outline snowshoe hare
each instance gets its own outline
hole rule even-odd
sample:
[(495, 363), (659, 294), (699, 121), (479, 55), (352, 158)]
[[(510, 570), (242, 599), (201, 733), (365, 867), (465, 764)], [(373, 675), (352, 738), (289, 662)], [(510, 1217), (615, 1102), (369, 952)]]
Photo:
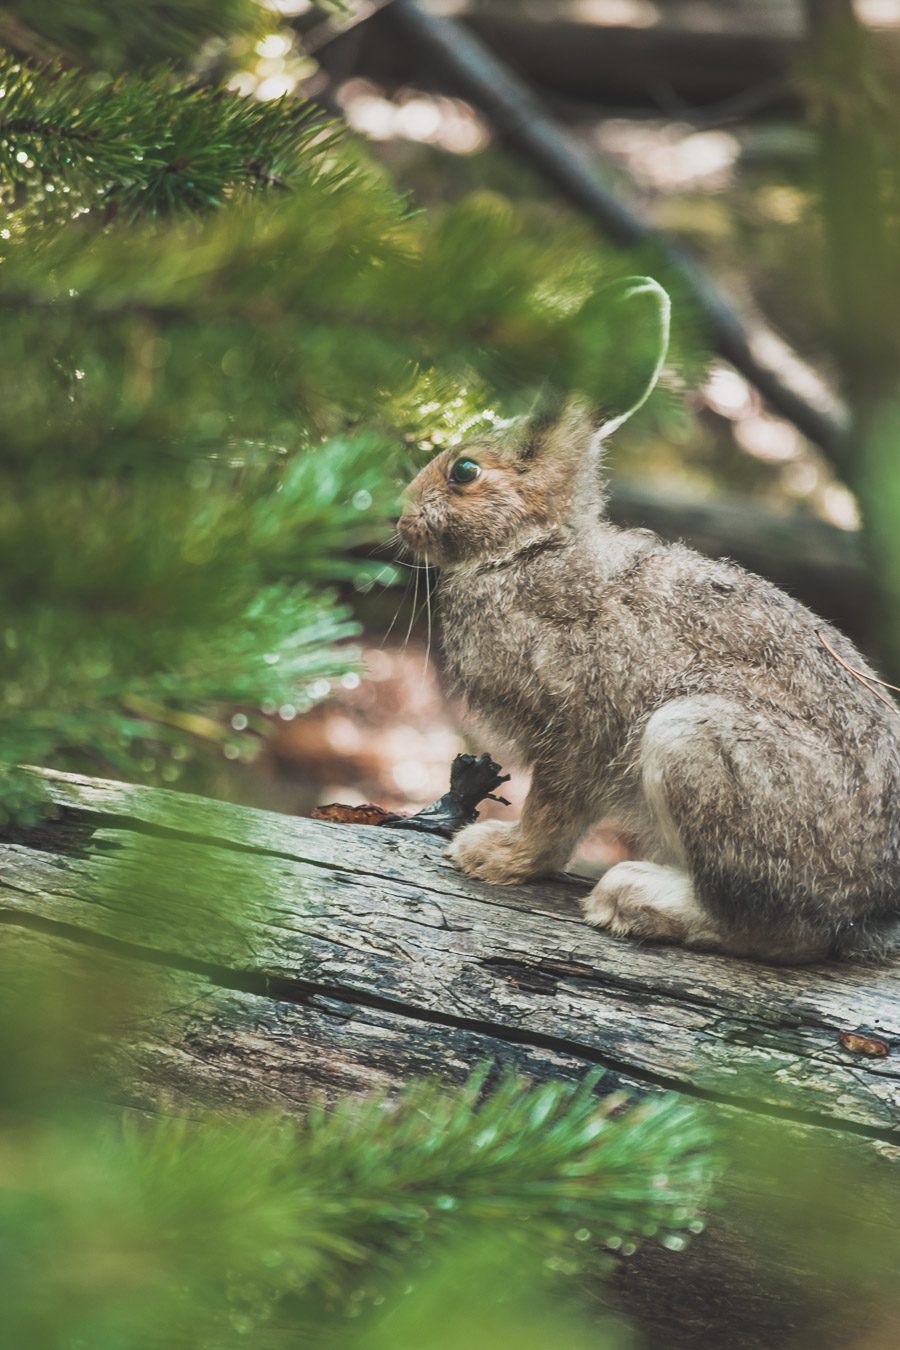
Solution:
[(853, 645), (794, 599), (728, 561), (715, 561), (641, 530), (618, 529), (605, 520), (599, 453), (600, 438), (639, 406), (656, 381), (668, 341), (668, 297), (654, 281), (631, 277), (619, 299), (651, 308), (659, 339), (655, 368), (630, 412), (603, 424), (572, 400), (557, 415), (518, 419), (463, 447), (439, 453), (410, 484), (399, 532), (412, 551), (441, 568), (438, 592), (448, 670), (472, 707), (517, 748), (534, 773), (519, 823), (479, 822), (460, 831), (446, 855), (469, 876), (497, 884), (520, 883), (564, 866), (584, 832), (603, 815), (612, 814), (638, 833), (646, 861), (620, 862), (603, 876), (583, 902), (587, 921), (617, 936), (662, 940), (788, 964), (831, 956), (884, 957), (900, 942), (900, 716), (840, 662), (874, 678)]

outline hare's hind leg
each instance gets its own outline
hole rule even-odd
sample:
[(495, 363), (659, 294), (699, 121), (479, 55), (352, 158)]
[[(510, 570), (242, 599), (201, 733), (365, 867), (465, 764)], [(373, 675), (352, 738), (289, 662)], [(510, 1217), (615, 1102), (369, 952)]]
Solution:
[(639, 764), (645, 811), (650, 823), (647, 853), (651, 861), (624, 862), (610, 868), (582, 905), (587, 921), (616, 935), (710, 947), (719, 946), (720, 936), (716, 922), (701, 904), (692, 878), (678, 820), (674, 814), (667, 783), (670, 774), (695, 779), (699, 761), (707, 757), (706, 734), (707, 710), (686, 699), (665, 706), (650, 718), (641, 741)]
[(612, 868), (587, 899), (585, 917), (617, 934), (660, 939), (782, 962), (800, 962), (820, 958), (830, 946), (826, 926), (811, 920), (798, 898), (811, 881), (804, 845), (819, 800), (816, 755), (788, 728), (774, 727), (766, 716), (717, 696), (674, 700), (650, 716), (641, 741), (639, 756), (642, 794), (650, 825), (647, 863), (623, 863)]
[(608, 871), (583, 902), (583, 912), (588, 922), (617, 936), (626, 936), (715, 948), (718, 944), (718, 933), (712, 919), (704, 912), (697, 899), (690, 876), (676, 867), (640, 861), (618, 863)]

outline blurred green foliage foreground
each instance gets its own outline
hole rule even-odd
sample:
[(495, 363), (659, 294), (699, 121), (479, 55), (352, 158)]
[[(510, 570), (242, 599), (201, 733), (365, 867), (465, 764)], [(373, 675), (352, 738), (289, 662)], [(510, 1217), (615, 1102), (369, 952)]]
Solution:
[[(566, 1338), (566, 1302), (558, 1288), (561, 1278), (603, 1269), (604, 1243), (638, 1242), (649, 1233), (675, 1234), (692, 1220), (706, 1184), (708, 1135), (691, 1110), (670, 1097), (613, 1118), (596, 1100), (590, 1080), (580, 1090), (554, 1083), (531, 1091), (509, 1076), (482, 1098), (484, 1072), (456, 1091), (420, 1083), (397, 1100), (348, 1101), (331, 1113), (314, 1112), (299, 1126), (269, 1116), (239, 1122), (166, 1120), (125, 1127), (71, 1108), (40, 1122), (6, 1117), (0, 1145), (0, 1274), (4, 1345), (18, 1350), (84, 1346), (96, 1350), (151, 1346), (422, 1345), (413, 1325), (382, 1343), (376, 1327), (406, 1301), (433, 1298), (462, 1263), (470, 1267), (464, 1318), (447, 1344), (468, 1345), (472, 1320), (484, 1316), (513, 1333), (540, 1306), (546, 1318), (557, 1307), (562, 1346), (589, 1344), (575, 1321)], [(478, 1268), (471, 1266), (472, 1247), (480, 1249)]]
[[(483, 410), (490, 390), (522, 398), (548, 373), (587, 383), (604, 325), (589, 303), (602, 267), (525, 233), (500, 202), (476, 200), (438, 220), (415, 216), (357, 151), (300, 102), (255, 103), (198, 77), (193, 66), (205, 39), (238, 40), (260, 32), (261, 10), (252, 3), (121, 6), (4, 5), (0, 19), (16, 41), (0, 58), (0, 642), (4, 654), (0, 707), (0, 815), (22, 823), (41, 811), (36, 780), (13, 767), (23, 761), (104, 767), (170, 781), (197, 747), (243, 754), (227, 722), (231, 707), (306, 706), (324, 677), (347, 669), (352, 622), (329, 588), (351, 578), (364, 587), (390, 571), (351, 554), (384, 531), (411, 444), (451, 434)], [(384, 1339), (371, 1314), (351, 1338), (354, 1311), (381, 1307), (393, 1289), (428, 1299), (426, 1271), (439, 1249), (490, 1223), (503, 1232), (472, 1268), (472, 1236), (459, 1250), (490, 1310), (502, 1288), (514, 1310), (484, 1314), (531, 1344), (546, 1310), (532, 1276), (545, 1283), (599, 1244), (685, 1228), (703, 1195), (709, 1166), (705, 1127), (673, 1099), (612, 1116), (586, 1086), (532, 1089), (506, 1078), (484, 1095), (482, 1074), (461, 1091), (414, 1084), (399, 1102), (370, 1101), (292, 1124), (274, 1119), (123, 1122), (97, 1106), (79, 1062), (90, 1035), (103, 1033), (103, 989), (77, 1003), (37, 967), (25, 980), (3, 959), (3, 1125), (0, 1131), (0, 1339), (9, 1350), (130, 1350), (141, 1345), (420, 1344), (411, 1326)], [(575, 1345), (598, 1342), (560, 1303), (553, 1325)], [(22, 42), (61, 57), (47, 65), (19, 51)], [(139, 1015), (144, 989), (128, 990), (129, 1015)]]
[[(0, 635), (5, 667), (0, 699), (0, 762), (48, 763), (172, 783), (197, 752), (250, 756), (265, 721), (253, 709), (306, 708), (353, 661), (351, 617), (329, 588), (352, 579), (363, 588), (393, 580), (391, 565), (359, 556), (385, 533), (413, 451), (459, 432), (499, 399), (521, 408), (548, 376), (563, 388), (607, 387), (639, 356), (593, 298), (599, 280), (631, 270), (560, 236), (540, 238), (500, 199), (480, 195), (441, 215), (415, 215), (359, 150), (299, 99), (256, 102), (171, 64), (134, 67), (145, 28), (149, 53), (181, 60), (206, 37), (255, 33), (259, 6), (185, 6), (142, 6), (140, 23), (107, 4), (57, 6), (11, 6), (50, 42), (75, 44), (60, 64), (41, 67), (0, 48), (0, 419)], [(7, 767), (0, 778), (0, 814), (27, 815), (35, 783)], [(228, 725), (234, 705), (247, 707), (240, 730)]]

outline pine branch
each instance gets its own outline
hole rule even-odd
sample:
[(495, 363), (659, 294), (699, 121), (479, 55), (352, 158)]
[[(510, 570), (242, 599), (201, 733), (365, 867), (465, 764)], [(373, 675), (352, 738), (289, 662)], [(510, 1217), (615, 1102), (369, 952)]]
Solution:
[[(154, 422), (155, 443), (180, 441), (213, 403), (224, 413), (234, 392), (232, 435), (254, 439), (279, 403), (317, 419), (328, 405), (369, 420), (397, 389), (407, 388), (410, 412), (418, 402), (409, 371), (441, 372), (469, 385), (476, 359), (484, 380), (517, 392), (549, 379), (590, 393), (603, 378), (603, 353), (613, 337), (609, 315), (591, 300), (598, 285), (615, 273), (602, 253), (585, 259), (577, 232), (537, 240), (512, 216), (489, 202), (467, 202), (430, 221), (403, 219), (402, 205), (380, 183), (323, 150), (323, 174), (294, 188), (278, 211), (233, 210), (162, 233), (153, 229), (109, 234), (88, 249), (78, 232), (62, 232), (36, 252), (30, 239), (13, 238), (5, 248), (10, 265), (0, 273), (0, 306), (21, 314), (36, 338), (29, 346), (38, 354), (58, 330), (61, 361), (74, 324), (94, 391), (106, 384), (113, 407), (137, 320), (150, 323), (144, 339), (164, 338), (166, 355), (155, 377), (144, 382), (155, 415), (171, 421), (171, 438)], [(77, 427), (78, 409), (90, 387), (86, 383), (60, 406), (59, 444), (86, 440)], [(251, 385), (222, 380), (221, 363), (231, 352), (266, 378)], [(195, 373), (189, 397), (173, 404), (168, 372), (180, 369)], [(12, 420), (6, 454), (27, 437), (34, 419), (22, 416)], [(141, 430), (132, 414), (120, 433), (131, 438)], [(20, 374), (9, 407), (23, 397)], [(675, 344), (685, 358), (685, 332), (680, 330)], [(265, 405), (269, 416), (252, 421)], [(46, 411), (46, 380), (40, 398)]]
[(622, 1099), (597, 1100), (593, 1093), (601, 1074), (590, 1075), (579, 1088), (555, 1081), (531, 1089), (513, 1075), (506, 1075), (482, 1098), (488, 1065), (454, 1093), (429, 1082), (413, 1085), (388, 1113), (391, 1129), (385, 1130), (385, 1102), (374, 1099), (361, 1112), (358, 1103), (344, 1102), (332, 1113), (313, 1112), (300, 1141), (305, 1170), (316, 1181), (310, 1195), (331, 1198), (347, 1259), (363, 1259), (385, 1241), (406, 1235), (446, 1215), (444, 1222), (496, 1222), (512, 1233), (524, 1223), (545, 1242), (569, 1242), (575, 1229), (587, 1226), (595, 1236), (639, 1242), (647, 1233), (684, 1228), (695, 1215), (709, 1180), (709, 1133), (696, 1114), (673, 1096), (617, 1114)]
[(117, 0), (91, 0), (90, 4), (60, 4), (58, 0), (4, 0), (1, 10), (43, 41), (97, 68), (120, 69), (123, 65), (140, 66), (163, 61), (189, 62), (203, 43), (259, 34), (265, 22), (265, 14), (253, 0), (180, 0), (176, 6), (169, 0), (143, 0), (138, 4), (122, 4)]
[[(228, 1345), (233, 1327), (262, 1336), (272, 1313), (321, 1337), (337, 1320), (322, 1294), (347, 1307), (364, 1291), (388, 1290), (400, 1264), (410, 1278), (453, 1237), (470, 1246), (503, 1232), (504, 1258), (569, 1260), (572, 1270), (595, 1266), (606, 1245), (689, 1230), (710, 1183), (709, 1137), (695, 1112), (669, 1097), (619, 1113), (593, 1096), (597, 1075), (578, 1087), (553, 1082), (536, 1088), (506, 1076), (484, 1097), (485, 1069), (457, 1090), (419, 1082), (392, 1103), (380, 1097), (340, 1104), (334, 1112), (315, 1112), (299, 1127), (268, 1117), (233, 1122), (211, 1119), (196, 1125), (172, 1119), (119, 1133), (84, 1121), (66, 1128), (30, 1127), (27, 1148), (16, 1158), (15, 1215), (17, 1239), (6, 1264), (4, 1325), (16, 1344), (44, 1344), (35, 1329), (48, 1316), (72, 1342), (82, 1336), (93, 1343), (145, 1346), (145, 1327), (163, 1344)], [(122, 1270), (129, 1270), (127, 1301), (120, 1299)], [(0, 1200), (0, 1227), (13, 1216)]]
[[(42, 202), (48, 192), (75, 194), (80, 204), (96, 209), (97, 202), (126, 215), (194, 212), (214, 206), (241, 188), (287, 187), (321, 168), (336, 137), (313, 107), (299, 101), (262, 103), (216, 88), (183, 86), (165, 69), (150, 76), (103, 81), (57, 66), (35, 70), (6, 53), (0, 53), (0, 178), (8, 195), (16, 188), (36, 193)], [(310, 160), (308, 151), (316, 144), (318, 153)]]

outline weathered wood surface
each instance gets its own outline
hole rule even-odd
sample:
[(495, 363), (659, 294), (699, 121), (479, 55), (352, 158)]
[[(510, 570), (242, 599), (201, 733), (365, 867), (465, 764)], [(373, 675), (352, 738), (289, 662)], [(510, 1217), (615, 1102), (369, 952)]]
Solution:
[[(64, 817), (22, 841), (0, 844), (0, 914), (206, 975), (224, 988), (235, 987), (296, 1003), (321, 998), (414, 1020), (418, 1026), (459, 1032), (605, 1067), (631, 1080), (900, 1144), (900, 970), (832, 964), (812, 969), (782, 969), (664, 947), (642, 947), (592, 931), (581, 920), (577, 904), (583, 881), (499, 888), (469, 881), (443, 860), (441, 843), (417, 834), (284, 817), (176, 794), (59, 775), (48, 778)], [(862, 1029), (882, 1040), (892, 1052), (882, 1059), (845, 1050), (839, 1033)]]
[[(577, 905), (584, 881), (496, 889), (466, 880), (444, 862), (441, 842), (418, 834), (312, 822), (164, 792), (62, 775), (46, 775), (60, 818), (35, 829), (0, 838), (0, 896), (5, 978), (26, 1001), (38, 969), (76, 1006), (103, 987), (116, 991), (114, 1024), (85, 1047), (100, 1100), (142, 1112), (246, 1109), (260, 1104), (294, 1113), (310, 1102), (399, 1084), (423, 1072), (460, 1082), (485, 1057), (532, 1077), (577, 1078), (597, 1064), (608, 1071), (601, 1088), (653, 1092), (668, 1088), (715, 1103), (719, 1116), (736, 1122), (767, 1116), (787, 1135), (804, 1132), (837, 1152), (848, 1139), (865, 1167), (885, 1176), (869, 1217), (875, 1226), (896, 1223), (899, 1190), (892, 1178), (900, 1155), (900, 970), (835, 964), (795, 971), (614, 940), (583, 925)], [(687, 1256), (651, 1247), (621, 1267), (616, 1294), (660, 1346), (692, 1350), (725, 1344), (762, 1350), (790, 1344), (798, 1325), (790, 1310), (809, 1275), (777, 1266), (777, 1279), (745, 1232), (730, 1223), (730, 1203)], [(863, 1057), (842, 1047), (839, 1033), (863, 1029), (885, 1042), (887, 1057)], [(822, 1299), (821, 1347), (839, 1346), (839, 1292)], [(768, 1197), (766, 1180), (752, 1171), (731, 1186)]]

